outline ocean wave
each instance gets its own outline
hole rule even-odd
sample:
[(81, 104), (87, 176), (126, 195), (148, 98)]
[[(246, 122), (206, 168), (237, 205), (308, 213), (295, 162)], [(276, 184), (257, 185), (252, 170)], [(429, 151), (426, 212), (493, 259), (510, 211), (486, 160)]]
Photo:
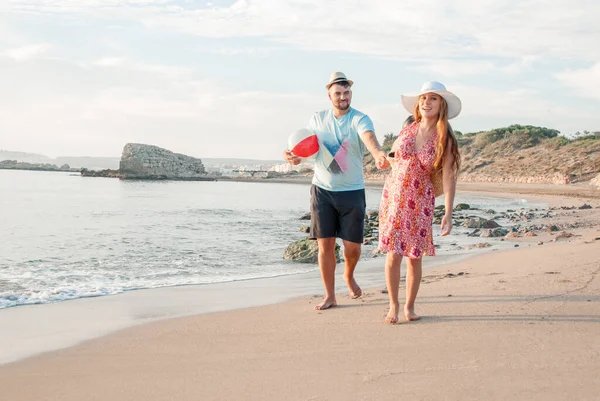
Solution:
[[(22, 287), (10, 289), (3, 288), (0, 292), (0, 309), (8, 308), (17, 306), (41, 304), (73, 300), (77, 299), (120, 294), (127, 291), (196, 285), (206, 285), (269, 278), (306, 273), (319, 269), (313, 265), (307, 266), (294, 263), (287, 263), (278, 269), (274, 269), (268, 272), (249, 274), (242, 274), (235, 276), (215, 276), (199, 280), (198, 277), (190, 276), (186, 279), (181, 275), (177, 275), (178, 279), (173, 279), (173, 276), (163, 272), (158, 272), (154, 274), (148, 274), (144, 283), (131, 283), (125, 286), (110, 286), (94, 285), (94, 281), (89, 281), (83, 284), (67, 287), (56, 287), (52, 289), (38, 290), (26, 289)], [(154, 281), (148, 280), (153, 277)]]

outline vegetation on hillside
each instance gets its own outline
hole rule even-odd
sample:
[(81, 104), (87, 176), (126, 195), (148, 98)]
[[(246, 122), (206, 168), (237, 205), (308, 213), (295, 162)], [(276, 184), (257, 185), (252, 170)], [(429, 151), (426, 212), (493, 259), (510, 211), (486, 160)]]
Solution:
[(486, 132), (470, 133), (457, 136), (459, 142), (459, 146), (464, 147), (473, 147), (477, 149), (482, 149), (491, 144), (501, 141), (514, 150), (527, 148), (537, 145), (543, 140), (558, 137), (559, 131), (542, 127), (516, 125), (512, 125), (508, 127), (494, 129)]
[[(585, 131), (577, 133), (570, 138), (561, 135), (558, 130), (536, 126), (515, 124), (507, 127), (472, 133), (455, 132), (463, 160), (462, 173), (483, 174), (489, 177), (500, 174), (507, 175), (515, 174), (521, 176), (529, 175), (534, 176), (557, 173), (571, 175), (573, 181), (589, 179), (600, 171), (600, 131), (593, 132)], [(391, 133), (384, 135), (382, 147), (388, 153), (397, 136)], [(371, 156), (367, 155), (365, 159), (366, 165), (365, 170), (366, 174), (377, 174), (378, 172)]]
[[(528, 125), (521, 125), (516, 124), (506, 127), (493, 129), (489, 131), (483, 131), (463, 134), (461, 131), (454, 131), (460, 147), (468, 147), (482, 150), (486, 147), (494, 143), (502, 141), (506, 145), (510, 145), (514, 150), (519, 149), (523, 149), (543, 143), (546, 147), (558, 147), (579, 142), (591, 143), (600, 140), (600, 131), (592, 132), (588, 131), (578, 132), (571, 139), (561, 135), (558, 130)], [(382, 146), (385, 151), (389, 151), (397, 136), (393, 133), (389, 133), (384, 136), (384, 140)]]

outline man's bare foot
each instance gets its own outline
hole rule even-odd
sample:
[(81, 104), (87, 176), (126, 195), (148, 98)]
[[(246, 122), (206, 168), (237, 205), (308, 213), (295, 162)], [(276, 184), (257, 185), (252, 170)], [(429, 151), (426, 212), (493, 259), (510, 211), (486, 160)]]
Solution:
[(396, 304), (390, 303), (390, 309), (387, 316), (386, 317), (386, 322), (392, 324), (398, 323), (399, 319), (398, 316), (399, 304)]
[(414, 308), (408, 308), (406, 305), (404, 308), (404, 312), (406, 320), (411, 321), (416, 321), (420, 319), (422, 318), (414, 313)]
[(349, 279), (345, 278), (345, 280), (349, 290), (349, 295), (354, 299), (358, 298), (362, 296), (362, 291), (358, 284), (356, 282), (354, 278)]
[(331, 308), (337, 306), (336, 300), (335, 297), (326, 297), (322, 302), (314, 307), (315, 310), (323, 310)]

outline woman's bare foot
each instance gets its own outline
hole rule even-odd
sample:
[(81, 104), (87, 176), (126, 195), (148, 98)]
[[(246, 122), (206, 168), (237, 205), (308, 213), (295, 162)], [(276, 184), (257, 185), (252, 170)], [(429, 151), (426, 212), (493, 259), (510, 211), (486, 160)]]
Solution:
[(406, 320), (409, 321), (416, 321), (420, 319), (421, 317), (415, 314), (414, 311), (414, 307), (410, 308), (406, 306), (404, 308), (404, 312)]
[(325, 297), (323, 301), (319, 304), (314, 307), (315, 310), (323, 310), (331, 308), (337, 306), (336, 300), (335, 297)]
[(345, 277), (345, 280), (349, 290), (349, 295), (354, 299), (358, 298), (362, 296), (362, 291), (361, 289), (353, 277), (349, 279)]
[(399, 320), (398, 315), (399, 308), (399, 304), (390, 303), (390, 309), (386, 318), (386, 322), (392, 324), (398, 323)]

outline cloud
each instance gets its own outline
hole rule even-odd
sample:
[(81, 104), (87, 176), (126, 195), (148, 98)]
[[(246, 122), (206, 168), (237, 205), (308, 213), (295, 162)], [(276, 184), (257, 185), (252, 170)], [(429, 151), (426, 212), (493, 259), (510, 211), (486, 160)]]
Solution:
[(232, 56), (247, 55), (264, 57), (269, 56), (279, 50), (279, 48), (273, 47), (246, 47), (242, 48), (238, 47), (231, 47), (229, 48), (222, 48), (209, 50), (206, 52), (227, 56)]
[(123, 65), (124, 61), (124, 59), (123, 58), (113, 57), (105, 57), (92, 62), (93, 65), (110, 67)]
[(543, 0), (530, 0), (502, 4), (489, 0), (457, 0), (451, 3), (440, 0), (426, 0), (416, 3), (398, 2), (394, 0), (372, 0), (367, 7), (364, 2), (354, 1), (282, 0), (238, 0), (228, 6), (204, 5), (200, 6), (181, 1), (155, 0), (120, 1), (116, 0), (44, 0), (32, 6), (30, 1), (13, 0), (3, 9), (12, 13), (31, 13), (59, 15), (76, 15), (141, 23), (150, 28), (214, 38), (263, 38), (269, 41), (291, 45), (304, 50), (338, 51), (382, 57), (429, 58), (433, 56), (447, 58), (494, 56), (519, 59), (532, 56), (553, 59), (567, 57), (584, 60), (596, 60), (600, 58), (600, 48), (595, 43), (600, 31), (596, 18), (600, 13), (600, 3), (594, 0), (575, 0), (555, 3), (550, 7)]
[[(284, 94), (259, 91), (244, 91), (207, 79), (200, 79), (190, 75), (164, 74), (161, 66), (149, 65), (121, 59), (102, 58), (93, 63), (68, 63), (63, 60), (48, 60), (32, 65), (24, 74), (31, 77), (27, 80), (21, 77), (17, 62), (0, 58), (0, 67), (11, 73), (0, 76), (0, 86), (6, 89), (0, 92), (0, 131), (9, 134), (2, 137), (2, 148), (40, 152), (55, 156), (63, 154), (102, 156), (118, 156), (126, 142), (150, 143), (180, 152), (201, 157), (247, 157), (268, 159), (279, 158), (286, 145), (288, 135), (299, 128), (305, 126), (316, 107), (327, 107), (327, 98), (300, 92)], [(53, 82), (45, 80), (50, 70)]]
[(499, 74), (508, 76), (520, 74), (533, 69), (535, 63), (540, 58), (536, 56), (524, 56), (516, 58), (509, 62), (502, 60), (470, 58), (471, 59), (461, 59), (449, 58), (445, 59), (439, 58), (432, 59), (414, 60), (414, 65), (407, 68), (412, 71), (433, 73), (433, 76), (447, 78), (486, 76), (493, 74)]
[(25, 61), (34, 59), (42, 56), (48, 53), (48, 51), (52, 49), (52, 46), (48, 44), (33, 44), (30, 45), (9, 49), (4, 52), (4, 55), (18, 61)]
[(170, 65), (164, 65), (144, 63), (129, 60), (129, 59), (121, 57), (103, 57), (90, 63), (80, 62), (77, 64), (96, 66), (110, 68), (125, 69), (131, 71), (142, 72), (161, 75), (174, 78), (186, 76), (192, 73), (192, 68), (179, 67)]
[(500, 69), (492, 62), (487, 60), (457, 60), (449, 59), (445, 60), (437, 59), (433, 59), (420, 62), (418, 64), (408, 68), (409, 70), (423, 72), (428, 72), (441, 77), (450, 77), (484, 75), (488, 74), (492, 72), (496, 72)]
[(600, 100), (600, 62), (598, 62), (587, 69), (567, 70), (557, 74), (555, 76), (562, 84), (574, 90), (579, 95), (591, 99)]

